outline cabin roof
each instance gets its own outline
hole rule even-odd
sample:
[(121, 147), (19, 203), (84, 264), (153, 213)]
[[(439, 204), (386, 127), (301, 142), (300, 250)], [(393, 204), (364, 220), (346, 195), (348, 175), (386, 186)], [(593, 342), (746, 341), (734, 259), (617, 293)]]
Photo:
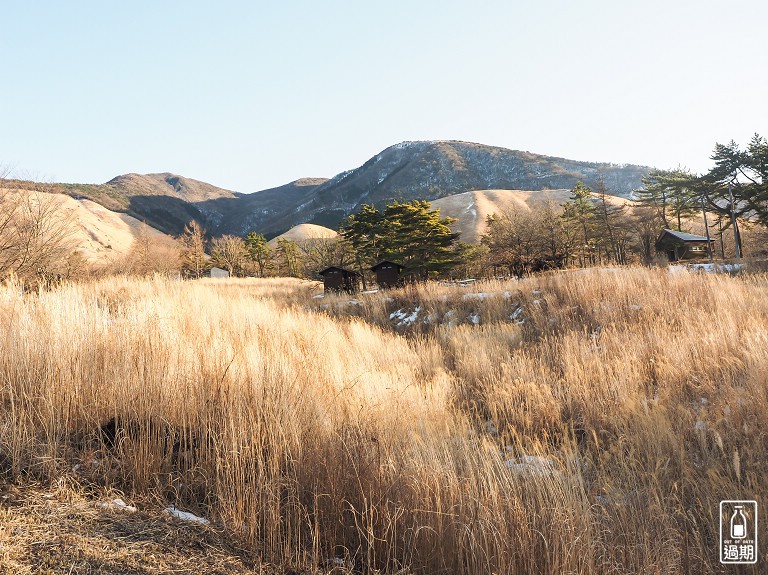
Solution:
[(401, 270), (406, 268), (402, 265), (398, 263), (390, 261), (391, 260), (382, 260), (369, 268), (370, 270), (375, 272), (376, 270), (385, 265), (392, 265), (396, 266)]
[[(664, 229), (659, 239), (663, 238), (667, 234), (679, 240), (684, 241), (708, 241), (707, 237), (687, 233), (669, 229)], [(710, 242), (715, 240), (709, 239)]]
[(316, 273), (322, 276), (333, 270), (341, 271), (345, 274), (352, 275), (360, 275), (358, 271), (350, 270), (336, 266), (330, 266)]

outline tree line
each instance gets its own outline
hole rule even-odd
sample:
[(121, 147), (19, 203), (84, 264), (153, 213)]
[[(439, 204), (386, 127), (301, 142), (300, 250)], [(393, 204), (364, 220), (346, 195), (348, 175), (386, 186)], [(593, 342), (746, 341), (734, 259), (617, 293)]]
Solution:
[(213, 266), (225, 269), (233, 275), (315, 277), (318, 271), (331, 265), (354, 268), (363, 271), (379, 260), (392, 259), (406, 266), (409, 274), (421, 279), (440, 276), (460, 263), (469, 248), (458, 240), (459, 234), (451, 230), (450, 226), (456, 220), (440, 217), (438, 210), (432, 210), (428, 201), (415, 200), (408, 202), (395, 202), (380, 210), (372, 205), (364, 205), (359, 212), (351, 215), (342, 223), (337, 237), (293, 240), (281, 238), (272, 247), (263, 234), (253, 231), (242, 237), (227, 235), (207, 240), (205, 230), (195, 221), (188, 223), (179, 239), (182, 272), (187, 277), (201, 277)]
[(655, 242), (663, 229), (687, 231), (710, 237), (719, 244), (719, 257), (740, 257), (746, 254), (742, 228), (750, 229), (750, 245), (746, 247), (749, 255), (768, 256), (768, 142), (756, 134), (743, 150), (733, 140), (727, 145), (717, 144), (711, 157), (714, 167), (705, 174), (697, 175), (684, 168), (668, 170), (653, 169), (642, 180), (642, 187), (634, 192), (634, 202), (621, 204), (609, 199), (604, 182), (599, 181), (594, 191), (580, 182), (573, 188), (567, 201), (563, 205), (547, 204), (533, 211), (514, 209), (488, 218), (488, 232), (482, 241), (489, 249), (489, 262), (493, 267), (506, 266), (514, 273), (554, 267), (638, 263), (650, 264), (664, 259), (665, 255), (655, 253)]
[[(209, 239), (198, 222), (190, 222), (174, 245), (154, 239), (145, 225), (127, 256), (102, 269), (100, 273), (126, 273), (142, 275), (180, 271), (187, 277), (201, 277), (212, 265), (228, 270), (232, 275), (316, 277), (316, 272), (331, 265), (350, 267), (362, 272), (381, 259), (390, 259), (405, 266), (413, 279), (504, 273), (520, 274), (559, 267), (653, 262), (659, 258), (653, 244), (664, 228), (710, 235), (718, 242), (719, 256), (768, 255), (768, 141), (757, 133), (743, 149), (734, 142), (716, 145), (711, 158), (714, 164), (708, 172), (699, 176), (686, 169), (652, 170), (642, 181), (642, 187), (635, 192), (635, 203), (617, 203), (602, 180), (592, 189), (578, 182), (564, 203), (543, 202), (534, 210), (512, 209), (491, 216), (480, 245), (466, 245), (450, 227), (456, 220), (442, 216), (425, 201), (394, 202), (382, 208), (367, 204), (342, 222), (338, 237), (327, 239), (279, 240), (272, 246), (257, 230), (240, 237), (230, 235)], [(57, 278), (74, 279), (94, 272), (94, 264), (85, 260), (72, 243), (74, 224), (41, 183), (32, 195), (13, 193), (5, 182), (9, 171), (0, 169), (0, 279), (13, 274), (31, 284)]]

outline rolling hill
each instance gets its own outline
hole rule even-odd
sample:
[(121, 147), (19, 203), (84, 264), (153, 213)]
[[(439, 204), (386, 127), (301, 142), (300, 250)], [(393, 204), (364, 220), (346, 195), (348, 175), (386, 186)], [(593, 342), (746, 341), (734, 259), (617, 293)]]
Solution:
[(473, 143), (454, 141), (419, 141), (400, 143), (383, 150), (358, 167), (330, 178), (303, 178), (281, 186), (249, 194), (241, 193), (170, 173), (120, 175), (103, 184), (50, 184), (47, 190), (94, 201), (111, 210), (129, 214), (168, 234), (179, 235), (189, 220), (196, 220), (213, 236), (230, 234), (243, 236), (250, 231), (257, 231), (271, 238), (283, 233), (297, 225), (307, 223), (334, 228), (348, 215), (368, 202), (381, 206), (393, 200), (425, 199), (430, 201), (475, 190), (523, 190), (538, 191), (571, 189), (578, 180), (592, 187), (602, 178), (609, 193), (628, 198), (650, 168), (634, 165), (582, 162)]
[[(549, 201), (559, 205), (564, 203), (569, 199), (570, 189), (555, 190), (527, 191), (517, 190), (481, 190), (452, 195), (431, 202), (432, 208), (439, 208), (442, 216), (449, 216), (459, 220), (451, 227), (461, 233), (461, 240), (470, 243), (478, 243), (481, 236), (487, 232), (487, 217), (492, 214), (504, 212), (513, 209), (520, 209), (529, 211)], [(624, 198), (616, 196), (606, 196), (607, 201), (611, 204), (618, 206), (631, 202)]]
[(299, 224), (286, 232), (275, 237), (268, 242), (271, 247), (276, 248), (279, 240), (283, 239), (291, 241), (300, 242), (305, 240), (322, 239), (332, 239), (338, 236), (337, 232), (328, 228), (314, 224)]
[[(63, 218), (72, 223), (72, 233), (69, 239), (73, 249), (77, 251), (91, 264), (108, 264), (128, 254), (136, 238), (146, 233), (154, 244), (170, 243), (170, 238), (166, 235), (127, 214), (109, 210), (100, 204), (82, 197), (78, 200), (65, 194), (55, 193), (49, 196), (56, 204), (56, 213)], [(34, 190), (19, 188), (5, 184), (0, 192), (8, 190), (22, 200), (24, 196), (40, 193)]]

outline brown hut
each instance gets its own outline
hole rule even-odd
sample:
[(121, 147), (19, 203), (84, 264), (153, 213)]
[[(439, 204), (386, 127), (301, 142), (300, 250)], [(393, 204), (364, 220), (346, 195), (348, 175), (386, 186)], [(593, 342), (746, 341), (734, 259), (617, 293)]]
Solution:
[(664, 253), (667, 257), (669, 261), (690, 260), (707, 258), (712, 253), (711, 244), (714, 240), (709, 240), (705, 237), (668, 229), (664, 229), (656, 242), (656, 248), (657, 252)]
[(376, 282), (380, 288), (389, 288), (397, 286), (401, 283), (401, 272), (404, 268), (404, 266), (388, 260), (384, 260), (379, 262), (370, 268), (368, 268), (376, 274)]
[(340, 267), (330, 266), (318, 272), (319, 275), (323, 277), (325, 292), (338, 292), (345, 291), (351, 294), (359, 290), (360, 273), (352, 270), (348, 270)]

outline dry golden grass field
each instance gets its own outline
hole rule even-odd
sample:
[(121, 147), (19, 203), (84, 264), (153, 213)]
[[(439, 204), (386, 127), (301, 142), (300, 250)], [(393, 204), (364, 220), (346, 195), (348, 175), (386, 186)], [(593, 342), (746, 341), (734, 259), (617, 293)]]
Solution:
[[(761, 540), (757, 566), (723, 567), (718, 560), (718, 504), (721, 499), (755, 499), (763, 506), (768, 484), (768, 275), (732, 277), (629, 268), (618, 270), (565, 271), (522, 280), (459, 286), (426, 285), (379, 293), (317, 298), (319, 284), (294, 280), (205, 280), (190, 282), (112, 278), (28, 294), (12, 283), (0, 289), (0, 573), (348, 573), (650, 574), (765, 573), (767, 548)], [(171, 505), (211, 521), (207, 524), (179, 520), (162, 511)], [(108, 502), (121, 497), (134, 511)]]

